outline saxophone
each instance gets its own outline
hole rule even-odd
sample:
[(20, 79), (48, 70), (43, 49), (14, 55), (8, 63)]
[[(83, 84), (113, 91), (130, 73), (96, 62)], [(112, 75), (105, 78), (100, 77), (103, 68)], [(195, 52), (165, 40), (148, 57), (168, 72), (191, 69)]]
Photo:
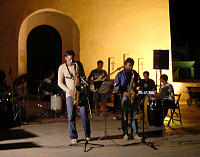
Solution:
[(132, 75), (129, 89), (128, 93), (129, 92), (131, 95), (130, 100), (131, 104), (133, 104), (135, 97), (136, 94), (133, 89), (134, 73), (133, 76)]
[(75, 69), (74, 84), (74, 91), (75, 95), (73, 99), (73, 105), (78, 105), (79, 104), (80, 90), (79, 91), (80, 87), (79, 89), (80, 85), (80, 84), (77, 83), (77, 82), (79, 78), (79, 68), (78, 63), (75, 62), (74, 65), (75, 65)]

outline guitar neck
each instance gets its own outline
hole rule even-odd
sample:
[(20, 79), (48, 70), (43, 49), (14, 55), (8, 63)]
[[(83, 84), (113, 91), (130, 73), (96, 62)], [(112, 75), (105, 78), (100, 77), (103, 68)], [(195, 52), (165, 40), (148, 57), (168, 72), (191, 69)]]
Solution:
[(120, 67), (118, 68), (114, 71), (108, 75), (102, 77), (95, 80), (95, 82), (100, 81), (105, 81), (107, 77), (111, 76), (113, 74), (117, 71), (121, 69), (122, 68), (124, 67)]

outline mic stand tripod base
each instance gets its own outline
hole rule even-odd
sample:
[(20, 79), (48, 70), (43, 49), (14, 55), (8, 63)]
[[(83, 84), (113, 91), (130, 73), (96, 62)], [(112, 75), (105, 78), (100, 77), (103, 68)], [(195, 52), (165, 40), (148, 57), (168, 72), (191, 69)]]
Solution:
[(143, 143), (149, 146), (155, 150), (157, 150), (157, 149), (152, 142), (146, 142), (144, 138), (142, 136), (141, 143)]
[[(104, 138), (104, 139), (106, 143), (106, 139), (109, 139), (106, 137), (109, 137), (109, 134), (108, 134), (106, 126), (107, 126), (107, 116), (106, 112), (104, 116), (105, 124), (104, 132), (103, 136), (102, 136), (97, 140), (100, 140)], [(113, 140), (113, 139), (110, 138), (113, 143), (117, 145)]]
[(157, 150), (157, 149), (154, 145), (154, 144), (150, 142), (146, 142), (144, 136), (144, 104), (145, 96), (148, 96), (149, 98), (148, 91), (142, 91), (141, 95), (142, 93), (143, 97), (144, 95), (142, 103), (143, 107), (143, 113), (142, 111), (143, 115), (143, 132), (141, 140), (141, 143), (143, 143), (149, 146), (155, 150)]
[(85, 139), (84, 142), (85, 143), (77, 143), (69, 144), (69, 146), (75, 146), (84, 144), (84, 152), (87, 152), (93, 148), (94, 147), (90, 147), (90, 149), (86, 150), (87, 143), (88, 144), (89, 144), (93, 146), (103, 147), (105, 145), (98, 144), (94, 144), (87, 142), (89, 141)]
[(141, 141), (143, 143), (145, 143), (145, 140), (142, 136)]

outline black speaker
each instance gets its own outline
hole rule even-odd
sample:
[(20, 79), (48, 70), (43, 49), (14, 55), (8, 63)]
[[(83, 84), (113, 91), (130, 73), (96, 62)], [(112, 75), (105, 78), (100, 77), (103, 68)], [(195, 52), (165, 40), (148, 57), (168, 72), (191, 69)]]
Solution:
[(169, 69), (169, 50), (153, 50), (154, 52), (153, 65), (153, 69)]

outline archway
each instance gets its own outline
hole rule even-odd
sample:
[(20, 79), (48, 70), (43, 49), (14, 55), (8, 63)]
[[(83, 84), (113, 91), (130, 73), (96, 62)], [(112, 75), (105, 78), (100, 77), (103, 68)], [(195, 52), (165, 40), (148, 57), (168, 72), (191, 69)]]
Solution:
[(76, 60), (79, 60), (79, 54), (80, 46), (79, 41), (80, 39), (79, 30), (77, 26), (73, 20), (68, 16), (54, 9), (45, 8), (47, 9), (42, 9), (35, 12), (28, 16), (23, 22), (21, 26), (19, 34), (18, 47), (18, 76), (27, 73), (27, 38), (29, 34), (32, 30), (38, 26), (43, 25), (47, 25), (52, 27), (57, 30), (61, 37), (62, 43), (62, 62), (64, 62), (64, 52), (67, 50), (73, 49), (75, 51), (76, 55)]
[(29, 34), (27, 40), (27, 73), (31, 76), (29, 80), (27, 81), (27, 85), (29, 90), (29, 94), (37, 94), (37, 89), (39, 85), (40, 81), (44, 79), (46, 74), (49, 70), (53, 70), (54, 74), (54, 78), (53, 80), (56, 84), (57, 78), (57, 71), (59, 66), (62, 62), (62, 41), (60, 35), (57, 31), (57, 30), (50, 26), (46, 25), (42, 25), (33, 29)]

